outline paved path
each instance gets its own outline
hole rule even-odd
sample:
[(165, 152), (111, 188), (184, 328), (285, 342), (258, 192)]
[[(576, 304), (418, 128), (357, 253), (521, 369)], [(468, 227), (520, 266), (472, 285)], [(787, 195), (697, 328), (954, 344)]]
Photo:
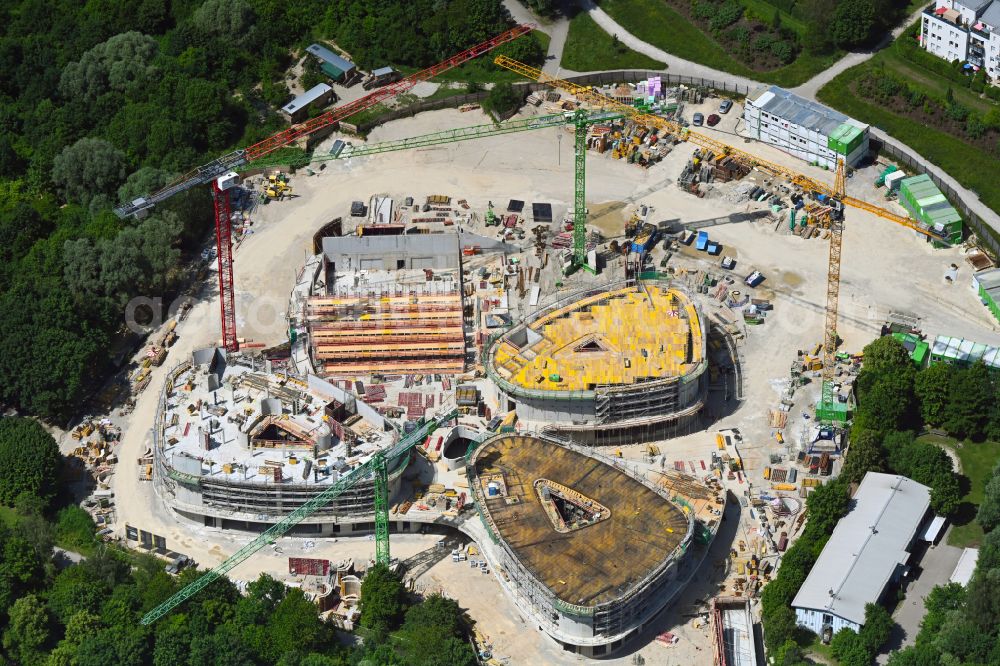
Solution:
[(535, 23), (539, 30), (549, 35), (550, 41), (544, 66), (542, 71), (553, 76), (568, 76), (576, 73), (561, 68), (560, 64), (569, 26), (569, 20), (564, 16), (544, 23), (530, 10), (517, 0), (504, 0), (503, 5), (518, 24)]
[[(753, 80), (723, 72), (673, 56), (637, 38), (623, 28), (590, 0), (581, 0), (582, 5), (595, 21), (608, 33), (617, 36), (619, 40), (634, 50), (667, 63), (671, 74), (698, 77), (720, 81), (729, 81), (752, 88), (761, 84)], [(871, 132), (874, 136), (904, 149), (917, 158), (923, 171), (934, 175), (948, 184), (975, 213), (994, 229), (1000, 232), (1000, 215), (984, 204), (976, 193), (964, 187), (942, 169), (922, 157), (918, 152), (873, 126)], [(872, 57), (875, 52), (889, 44), (920, 16), (921, 9), (913, 13), (871, 52), (848, 54), (832, 67), (792, 91), (813, 101), (817, 91), (837, 74)]]
[(808, 81), (791, 90), (797, 94), (814, 100), (818, 90), (842, 72), (871, 58), (875, 53), (891, 44), (907, 28), (921, 17), (922, 7), (913, 13), (902, 23), (893, 30), (890, 34), (885, 36), (875, 48), (866, 52), (852, 52), (847, 54), (831, 67), (815, 76)]
[(590, 15), (593, 20), (607, 33), (616, 36), (624, 44), (633, 50), (667, 64), (668, 70), (671, 74), (719, 80), (724, 80), (752, 88), (761, 84), (759, 82), (743, 77), (727, 73), (677, 57), (641, 40), (630, 33), (611, 18), (608, 14), (598, 7), (590, 0), (582, 0), (582, 6)]
[(879, 666), (887, 664), (890, 651), (913, 645), (921, 622), (925, 614), (925, 598), (935, 586), (947, 584), (962, 553), (962, 549), (947, 544), (947, 531), (934, 548), (928, 548), (913, 571), (917, 574), (914, 580), (907, 586), (905, 598), (900, 602), (893, 614), (894, 626), (887, 644), (883, 648), (877, 659)]

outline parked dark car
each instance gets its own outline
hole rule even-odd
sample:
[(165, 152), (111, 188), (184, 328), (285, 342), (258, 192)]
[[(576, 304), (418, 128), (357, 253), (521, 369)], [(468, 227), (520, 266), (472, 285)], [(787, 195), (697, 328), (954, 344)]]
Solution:
[(732, 100), (726, 99), (720, 104), (719, 111), (720, 113), (724, 114), (728, 113), (731, 109), (733, 105)]
[(720, 116), (716, 114), (712, 114), (708, 116), (706, 123), (709, 127), (713, 127), (718, 124), (721, 120)]

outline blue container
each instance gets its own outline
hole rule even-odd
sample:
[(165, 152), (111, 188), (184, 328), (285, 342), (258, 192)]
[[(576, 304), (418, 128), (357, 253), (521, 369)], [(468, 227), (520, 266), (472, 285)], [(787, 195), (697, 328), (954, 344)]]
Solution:
[(708, 232), (704, 231), (700, 231), (697, 236), (696, 245), (696, 249), (700, 251), (705, 251), (707, 246), (708, 240)]

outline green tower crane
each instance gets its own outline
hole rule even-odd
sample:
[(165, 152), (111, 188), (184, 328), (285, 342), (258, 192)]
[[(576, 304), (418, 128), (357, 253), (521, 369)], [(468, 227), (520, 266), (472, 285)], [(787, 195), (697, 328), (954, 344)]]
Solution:
[(267, 159), (245, 165), (244, 170), (281, 166), (301, 167), (313, 163), (331, 161), (483, 138), (518, 132), (564, 126), (571, 123), (574, 127), (574, 195), (573, 218), (573, 253), (569, 271), (586, 265), (586, 143), (588, 126), (623, 118), (623, 113), (590, 113), (579, 108), (575, 112), (546, 115), (500, 123), (493, 123), (459, 128), (378, 143), (349, 146), (336, 153), (324, 155), (309, 154), (299, 151), (276, 153)]
[(355, 468), (273, 525), (220, 564), (177, 592), (142, 618), (140, 623), (148, 626), (265, 547), (272, 544), (303, 520), (331, 502), (344, 492), (359, 482), (374, 477), (375, 488), (376, 562), (388, 564), (389, 559), (388, 496), (387, 468), (389, 463), (406, 454), (418, 443), (440, 426), (457, 416), (457, 409), (448, 413), (420, 424), (415, 430), (403, 437), (387, 452), (380, 452), (361, 465)]

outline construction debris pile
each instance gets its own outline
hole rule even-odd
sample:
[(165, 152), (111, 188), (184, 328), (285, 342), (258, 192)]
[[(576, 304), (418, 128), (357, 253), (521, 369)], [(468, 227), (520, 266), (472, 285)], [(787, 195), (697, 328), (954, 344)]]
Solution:
[(681, 189), (701, 197), (705, 195), (706, 189), (698, 185), (702, 183), (725, 182), (741, 179), (749, 173), (750, 169), (744, 164), (726, 154), (717, 154), (712, 151), (699, 148), (694, 151), (692, 158), (685, 166), (677, 180), (677, 186)]

